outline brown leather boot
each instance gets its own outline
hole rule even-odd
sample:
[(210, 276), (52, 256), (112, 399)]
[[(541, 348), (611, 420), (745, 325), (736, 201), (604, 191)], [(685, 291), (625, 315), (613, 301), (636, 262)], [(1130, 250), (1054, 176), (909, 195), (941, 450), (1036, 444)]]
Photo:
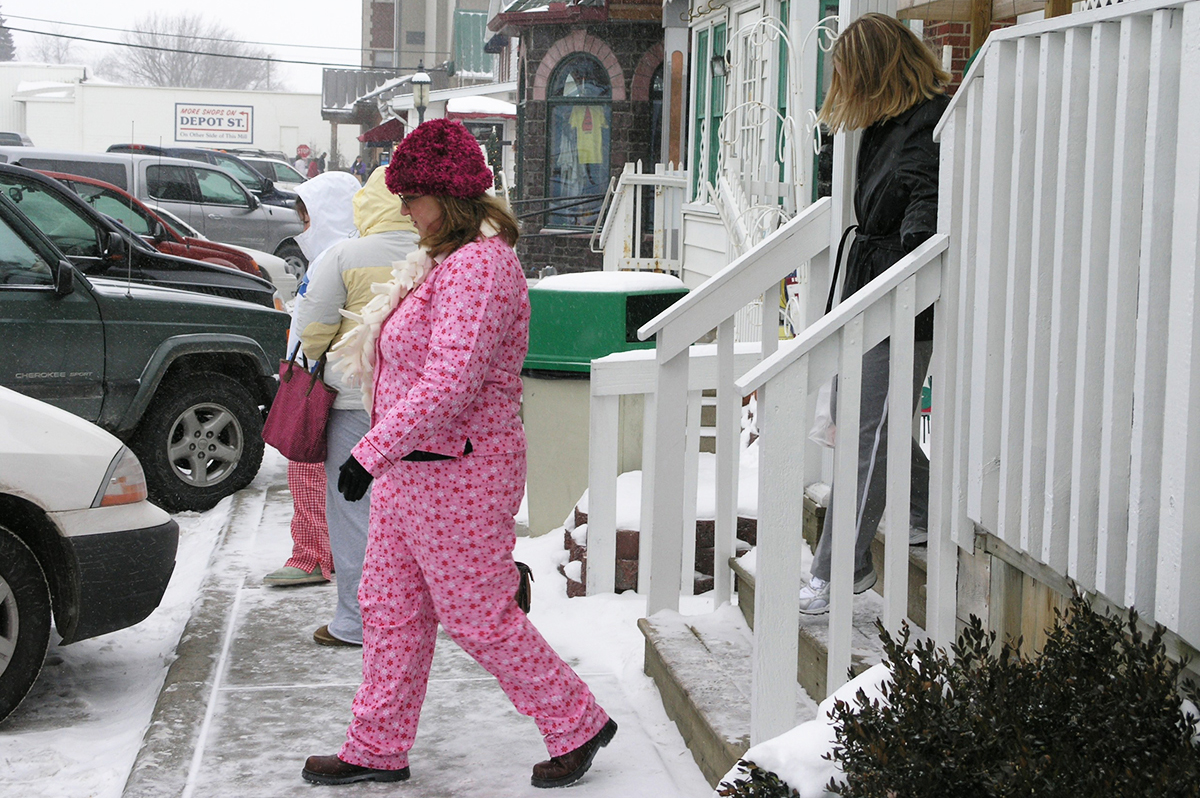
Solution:
[(575, 750), (539, 763), (534, 766), (531, 784), (540, 788), (549, 788), (566, 786), (578, 780), (587, 772), (595, 755), (600, 748), (605, 746), (614, 738), (618, 725), (610, 718), (599, 732), (587, 742)]
[(347, 763), (334, 754), (330, 756), (309, 756), (302, 771), (302, 779), (316, 784), (329, 785), (339, 785), (362, 781), (395, 782), (407, 780), (411, 774), (408, 767), (397, 770), (374, 769)]

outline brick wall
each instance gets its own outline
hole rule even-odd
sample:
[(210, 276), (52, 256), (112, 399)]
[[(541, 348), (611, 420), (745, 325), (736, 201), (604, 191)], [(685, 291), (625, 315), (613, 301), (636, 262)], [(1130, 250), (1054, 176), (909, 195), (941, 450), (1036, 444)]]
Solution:
[[(970, 22), (944, 21), (925, 21), (923, 37), (940, 59), (944, 45), (952, 46), (952, 58), (951, 67), (952, 81), (948, 93), (953, 94), (960, 84), (972, 52), (970, 48), (971, 38), (971, 26)], [(990, 30), (998, 30), (1015, 24), (1015, 18), (994, 20)]]
[[(639, 62), (646, 52), (663, 41), (661, 22), (610, 21), (583, 25), (537, 25), (522, 30), (522, 61), (520, 67), (524, 74), (526, 87), (522, 116), (523, 128), (518, 131), (520, 167), (516, 198), (521, 200), (542, 198), (546, 195), (547, 103), (533, 99), (535, 76), (546, 55), (558, 41), (579, 30), (603, 42), (611, 50), (623, 74), (625, 98), (632, 97), (632, 82)], [(589, 251), (589, 234), (582, 235), (528, 236), (519, 241), (517, 251), (528, 274), (533, 274), (549, 265), (561, 273), (600, 269), (603, 256)], [(649, 103), (624, 99), (613, 102), (610, 135), (610, 175), (618, 174), (624, 163), (638, 160), (649, 161), (651, 152), (650, 129), (651, 108)], [(523, 222), (523, 232), (535, 233), (541, 230), (542, 219), (534, 217)], [(536, 203), (519, 204), (518, 212), (536, 207)]]

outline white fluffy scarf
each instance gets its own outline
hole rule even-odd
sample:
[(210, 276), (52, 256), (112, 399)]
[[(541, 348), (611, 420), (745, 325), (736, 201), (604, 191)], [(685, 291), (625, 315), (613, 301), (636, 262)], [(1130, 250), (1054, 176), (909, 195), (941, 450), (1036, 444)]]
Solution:
[[(373, 379), (376, 356), (376, 346), (382, 325), (404, 297), (423, 283), (438, 261), (430, 257), (428, 247), (421, 247), (408, 255), (404, 261), (397, 261), (392, 263), (392, 277), (388, 282), (372, 284), (371, 290), (376, 296), (356, 314), (341, 308), (341, 315), (358, 323), (331, 348), (328, 359), (334, 369), (340, 373), (347, 385), (361, 387), (364, 406), (368, 413), (372, 413), (373, 395)], [(481, 236), (490, 238), (498, 234), (498, 230), (486, 219), (481, 227)]]

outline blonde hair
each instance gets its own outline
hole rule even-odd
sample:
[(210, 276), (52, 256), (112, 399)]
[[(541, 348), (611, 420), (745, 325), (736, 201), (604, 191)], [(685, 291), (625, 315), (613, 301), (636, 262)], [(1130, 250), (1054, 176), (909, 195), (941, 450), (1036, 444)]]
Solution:
[(831, 59), (834, 69), (830, 88), (817, 118), (833, 131), (860, 129), (900, 115), (922, 101), (943, 93), (951, 77), (938, 61), (929, 47), (899, 20), (882, 14), (868, 13), (855, 20), (839, 35), (832, 49)]
[(437, 231), (422, 238), (420, 244), (429, 247), (431, 256), (447, 254), (472, 241), (479, 235), (483, 221), (488, 221), (498, 230), (500, 235), (512, 248), (519, 238), (518, 222), (506, 202), (498, 197), (483, 194), (469, 199), (463, 199), (447, 195), (431, 195), (440, 205), (442, 212), (442, 222)]

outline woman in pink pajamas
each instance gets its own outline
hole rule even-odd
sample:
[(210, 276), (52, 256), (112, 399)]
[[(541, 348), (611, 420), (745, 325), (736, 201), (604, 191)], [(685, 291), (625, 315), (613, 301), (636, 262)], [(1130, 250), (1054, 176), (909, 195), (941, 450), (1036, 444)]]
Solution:
[(302, 776), (320, 784), (407, 780), (409, 757), (426, 688), (439, 622), (455, 642), (495, 676), (517, 710), (535, 719), (552, 758), (533, 766), (533, 786), (558, 788), (577, 781), (617, 730), (584, 683), (539, 634), (514, 601), (519, 578), (513, 559), (514, 523), (525, 481), (525, 437), (518, 414), (521, 391), (520, 371), (528, 345), (529, 304), (524, 275), (514, 251), (518, 225), (505, 204), (486, 194), (493, 180), (476, 140), (460, 123), (438, 118), (420, 125), (397, 147), (388, 169), (387, 184), (402, 199), (421, 236), (422, 250), (395, 267), (390, 302), (396, 307), (374, 328), (365, 314), (358, 346), (375, 346), (374, 375), (368, 358), (360, 357), (364, 394), (373, 398), (371, 429), (341, 468), (338, 488), (349, 501), (360, 499), (373, 479), (369, 540), (359, 594), (364, 626), (363, 682), (353, 703), (354, 717), (338, 755), (308, 757)]

